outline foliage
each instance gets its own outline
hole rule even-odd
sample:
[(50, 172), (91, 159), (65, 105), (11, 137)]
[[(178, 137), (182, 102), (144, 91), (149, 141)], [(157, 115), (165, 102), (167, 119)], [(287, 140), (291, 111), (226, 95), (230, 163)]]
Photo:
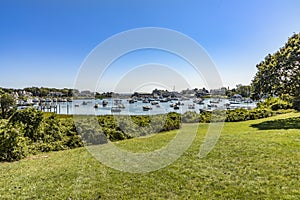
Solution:
[(9, 117), (15, 110), (16, 108), (16, 104), (14, 99), (10, 94), (6, 93), (5, 93), (1, 95), (0, 96), (0, 101), (1, 115), (3, 119), (5, 119)]
[(80, 117), (82, 118), (76, 120), (76, 126), (78, 134), (81, 136), (85, 144), (96, 144), (107, 143), (106, 138), (113, 141), (128, 139), (135, 137), (143, 136), (151, 134), (180, 128), (181, 121), (180, 120), (180, 114), (174, 113), (170, 113), (165, 115), (141, 116), (117, 116), (111, 115), (99, 116), (97, 117), (98, 123), (97, 125), (91, 118)]
[(0, 124), (0, 160), (11, 161), (18, 160), (31, 154), (35, 154), (41, 152), (55, 151), (74, 148), (83, 146), (81, 139), (78, 135), (74, 126), (72, 123), (67, 123), (62, 120), (57, 119), (54, 114), (44, 118), (42, 112), (32, 108), (28, 108), (23, 110), (19, 110), (10, 118), (8, 122), (2, 120)]
[(11, 161), (18, 160), (27, 156), (28, 150), (27, 151), (28, 139), (24, 137), (23, 138), (22, 130), (22, 126), (16, 127), (11, 126), (13, 125), (9, 125), (4, 128), (0, 128), (0, 160)]
[(258, 70), (252, 82), (252, 85), (254, 89), (253, 97), (258, 98), (262, 97), (262, 95), (267, 95), (271, 96), (275, 95), (279, 96), (283, 94), (288, 94), (295, 97), (296, 92), (300, 90), (300, 84), (299, 86), (300, 78), (300, 33), (298, 33), (289, 38), (287, 44), (278, 51), (272, 55), (270, 54), (260, 63), (256, 66)]
[[(40, 87), (27, 87), (29, 88), (24, 88), (24, 91), (29, 92), (31, 92), (33, 96), (45, 97), (49, 95), (51, 92), (60, 93), (61, 93), (61, 96), (66, 97), (72, 97), (74, 93), (79, 93), (79, 91), (75, 89), (64, 88), (62, 89), (52, 88)], [(15, 91), (19, 91), (21, 90), (17, 90)]]
[(182, 116), (182, 122), (185, 123), (196, 123), (200, 122), (200, 118), (199, 114), (198, 114), (194, 111), (187, 111), (189, 112), (185, 112)]
[(24, 125), (24, 136), (29, 138), (34, 141), (35, 141), (39, 140), (42, 136), (40, 132), (38, 130), (39, 126), (43, 119), (43, 112), (33, 108), (26, 108), (28, 109), (20, 110), (16, 111), (11, 117), (9, 121), (9, 123), (13, 124), (15, 126), (22, 124)]
[(257, 108), (255, 109), (250, 110), (242, 109), (231, 110), (227, 111), (227, 113), (226, 120), (224, 121), (231, 122), (244, 121), (248, 120), (252, 120), (269, 117), (275, 114), (269, 109), (267, 108)]
[(266, 99), (262, 102), (258, 103), (257, 107), (260, 108), (269, 108), (274, 111), (276, 111), (282, 109), (290, 109), (292, 108), (292, 104), (287, 101), (284, 100), (280, 98), (271, 97)]
[(17, 160), (32, 154), (36, 154), (40, 152), (56, 151), (80, 147), (84, 145), (90, 145), (107, 143), (107, 139), (114, 141), (127, 139), (131, 138), (180, 128), (181, 121), (180, 115), (176, 113), (170, 113), (165, 115), (145, 116), (115, 116), (111, 115), (103, 116), (98, 116), (96, 121), (85, 116), (79, 116), (79, 120), (75, 124), (72, 118), (65, 116), (60, 117), (59, 115), (47, 113), (45, 114), (38, 110), (32, 108), (28, 108), (23, 110), (19, 110), (14, 113), (8, 121), (4, 120), (0, 121), (1, 134), (0, 143), (0, 149), (6, 149), (1, 156), (0, 160), (12, 161)]
[(236, 86), (236, 94), (239, 94), (243, 97), (250, 97), (252, 89), (253, 88), (249, 85), (245, 85), (239, 84)]

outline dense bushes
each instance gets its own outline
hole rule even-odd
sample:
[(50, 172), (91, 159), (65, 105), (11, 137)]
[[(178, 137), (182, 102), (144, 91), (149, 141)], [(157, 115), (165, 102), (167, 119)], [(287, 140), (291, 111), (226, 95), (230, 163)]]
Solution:
[(273, 98), (268, 98), (266, 99), (262, 102), (258, 103), (257, 107), (260, 108), (269, 108), (274, 111), (276, 111), (282, 109), (291, 109), (293, 107), (291, 103), (287, 100), (283, 100), (287, 98), (279, 98), (271, 97)]
[(16, 111), (11, 118), (7, 121), (1, 121), (0, 134), (0, 161), (11, 161), (18, 160), (29, 155), (38, 153), (39, 152), (44, 152), (61, 150), (73, 148), (83, 146), (80, 138), (75, 131), (74, 127), (70, 126), (64, 126), (61, 121), (57, 119), (55, 115), (51, 115), (44, 119), (42, 112), (32, 108), (22, 110)]
[(189, 111), (183, 114), (182, 117), (182, 122), (187, 123), (198, 123), (196, 122), (205, 123), (222, 121), (229, 122), (234, 122), (241, 121), (252, 120), (269, 117), (274, 115), (276, 114), (280, 114), (292, 111), (290, 110), (276, 110), (276, 111), (269, 108), (257, 108), (250, 110), (249, 110), (241, 108), (239, 109), (223, 111), (213, 111), (215, 112), (202, 111), (199, 115), (195, 112)]
[(10, 119), (0, 121), (0, 161), (11, 161), (18, 160), (27, 156), (41, 152), (55, 151), (79, 147), (84, 145), (99, 144), (106, 143), (107, 139), (114, 141), (126, 139), (163, 131), (167, 131), (180, 128), (180, 115), (176, 113), (170, 113), (166, 115), (144, 116), (99, 116), (95, 119), (81, 116), (74, 121), (73, 118), (67, 117), (59, 118), (54, 114), (43, 114), (42, 112), (32, 108), (16, 111)]
[(18, 160), (26, 156), (28, 151), (27, 145), (29, 144), (28, 138), (24, 137), (23, 138), (22, 127), (14, 127), (8, 124), (5, 128), (1, 128), (0, 131), (0, 160), (3, 161), (11, 161)]
[(135, 137), (144, 136), (150, 134), (177, 129), (179, 129), (181, 122), (180, 118), (180, 114), (174, 113), (169, 113), (165, 115), (141, 116), (116, 116), (110, 115), (97, 117), (98, 123), (96, 125), (92, 118), (88, 117), (79, 117), (75, 120), (78, 134), (82, 137), (84, 144), (96, 144), (107, 143), (106, 138), (112, 141), (127, 139)]
[(241, 121), (258, 119), (263, 118), (269, 117), (273, 115), (275, 113), (270, 110), (271, 109), (263, 108), (255, 108), (257, 109), (249, 110), (244, 109), (228, 110), (227, 113), (225, 122), (234, 122)]

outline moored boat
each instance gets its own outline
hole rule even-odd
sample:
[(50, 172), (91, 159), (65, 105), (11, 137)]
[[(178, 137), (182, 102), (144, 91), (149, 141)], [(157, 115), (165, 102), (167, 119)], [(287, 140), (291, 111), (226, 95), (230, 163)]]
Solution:
[(111, 112), (121, 112), (121, 108), (117, 107), (112, 107), (111, 110)]
[(195, 109), (195, 104), (189, 104), (188, 107), (188, 109)]
[(147, 111), (152, 109), (152, 107), (150, 106), (143, 106), (143, 111)]
[(105, 100), (102, 101), (102, 105), (103, 107), (107, 106), (108, 102)]

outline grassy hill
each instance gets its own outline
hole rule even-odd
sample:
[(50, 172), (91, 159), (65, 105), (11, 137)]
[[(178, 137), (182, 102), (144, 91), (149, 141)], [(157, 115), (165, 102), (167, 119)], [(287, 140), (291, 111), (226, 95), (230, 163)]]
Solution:
[[(14, 163), (0, 163), (0, 199), (130, 199), (252, 199), (300, 199), (300, 113), (291, 113), (264, 119), (230, 123), (225, 123), (221, 136), (214, 148), (206, 158), (199, 159), (197, 155), (206, 133), (208, 124), (200, 124), (196, 138), (190, 148), (176, 161), (167, 167), (150, 173), (138, 174), (117, 171), (99, 163), (85, 148), (36, 155)], [(160, 148), (166, 144), (176, 135), (176, 130), (142, 138), (137, 138), (114, 143), (124, 149), (136, 152), (145, 152)], [(182, 128), (188, 130), (197, 124), (184, 124)]]

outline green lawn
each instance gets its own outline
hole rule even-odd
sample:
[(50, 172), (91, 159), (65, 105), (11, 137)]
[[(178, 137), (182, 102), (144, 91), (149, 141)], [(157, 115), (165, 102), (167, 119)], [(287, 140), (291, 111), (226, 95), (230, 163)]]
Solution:
[[(134, 174), (115, 170), (101, 164), (83, 148), (72, 150), (41, 154), (12, 163), (0, 163), (0, 199), (136, 199), (276, 199), (300, 199), (300, 113), (291, 113), (264, 119), (243, 122), (225, 123), (221, 136), (213, 150), (204, 158), (200, 160), (197, 156), (208, 126), (204, 124), (200, 125), (198, 133), (192, 145), (177, 161), (165, 168), (153, 172), (142, 174)], [(151, 136), (116, 142), (121, 148), (139, 152), (145, 152), (160, 148), (166, 144), (175, 136), (176, 130)], [(184, 124), (182, 128), (186, 130), (191, 130), (195, 124)]]

